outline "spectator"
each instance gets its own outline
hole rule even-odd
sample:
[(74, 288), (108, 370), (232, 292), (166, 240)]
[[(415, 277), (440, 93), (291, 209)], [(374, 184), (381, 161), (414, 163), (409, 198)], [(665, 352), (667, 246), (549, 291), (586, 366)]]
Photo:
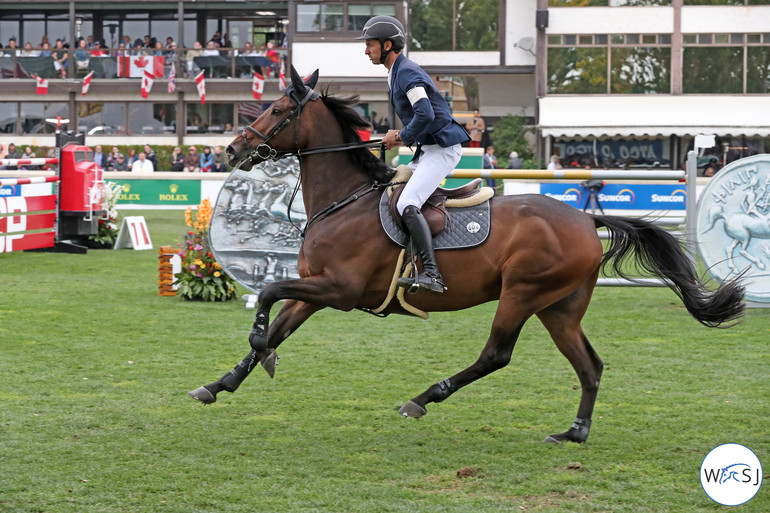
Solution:
[(217, 48), (218, 48), (213, 41), (209, 41), (205, 50), (201, 53), (205, 56), (218, 56), (221, 54), (220, 53)]
[(153, 165), (153, 169), (158, 169), (158, 159), (156, 154), (149, 145), (146, 144), (144, 147), (144, 152), (146, 156), (147, 159), (151, 161)]
[(469, 145), (471, 147), (480, 147), (482, 138), (485, 128), (485, 124), (484, 119), (480, 116), (478, 108), (473, 111), (473, 118), (469, 119), (465, 127), (471, 138)]
[(128, 56), (129, 52), (126, 48), (126, 46), (124, 42), (120, 42), (118, 48), (114, 53), (114, 57), (124, 56)]
[(144, 38), (144, 42), (142, 43), (142, 47), (144, 48), (148, 48), (152, 49), (155, 45), (150, 35), (145, 35)]
[(61, 71), (62, 77), (66, 79), (66, 71), (68, 56), (67, 50), (64, 47), (63, 42), (60, 38), (56, 40), (56, 45), (52, 53), (54, 67), (57, 71)]
[(49, 42), (48, 41), (44, 41), (41, 45), (40, 54), (40, 56), (45, 57), (52, 55), (52, 53)]
[[(488, 146), (485, 153), (483, 157), (483, 169), (494, 169), (498, 168), (498, 163), (497, 158), (494, 154), (494, 146)], [(486, 180), (487, 186), (494, 188), (496, 187), (496, 179), (488, 178)]]
[(278, 76), (279, 70), (279, 64), (280, 58), (277, 52), (274, 47), (273, 43), (267, 42), (267, 50), (265, 55), (271, 62), (271, 69), (275, 70), (275, 75)]
[(115, 171), (129, 171), (129, 167), (125, 157), (122, 153), (119, 153), (116, 162), (113, 163), (112, 170)]
[(246, 41), (243, 48), (239, 53), (239, 55), (244, 56), (257, 56), (258, 54), (255, 49), (251, 42), (247, 41)]
[(127, 152), (126, 161), (129, 168), (133, 167), (133, 163), (139, 158), (136, 154), (136, 150), (133, 148), (129, 148)]
[(150, 173), (155, 171), (154, 167), (151, 161), (146, 158), (146, 154), (144, 152), (140, 152), (137, 160), (133, 164), (131, 168), (131, 173)]
[(78, 43), (78, 47), (74, 52), (76, 60), (77, 68), (87, 68), (89, 61), (89, 52), (87, 49), (87, 44), (86, 40), (81, 38)]
[(171, 166), (171, 171), (175, 171), (179, 172), (184, 170), (184, 163), (185, 157), (180, 147), (176, 146), (173, 151), (170, 158)]
[(192, 73), (195, 67), (194, 58), (197, 57), (203, 56), (203, 49), (201, 44), (198, 40), (194, 42), (193, 49), (187, 51), (185, 55), (185, 59), (187, 62), (187, 68), (189, 73)]
[(200, 157), (197, 153), (197, 150), (195, 146), (190, 146), (187, 154), (184, 158), (184, 172), (200, 172)]
[(557, 155), (553, 155), (550, 157), (550, 161), (547, 167), (547, 170), (557, 170), (562, 169), (562, 166), (560, 162), (560, 157)]
[(704, 168), (704, 177), (713, 177), (717, 173), (720, 168), (719, 166), (717, 157), (712, 156), (709, 161), (708, 165)]
[(102, 151), (102, 146), (100, 145), (96, 145), (95, 148), (94, 155), (93, 153), (94, 162), (98, 164), (100, 167), (104, 168), (105, 166), (105, 156)]
[(24, 46), (24, 48), (22, 52), (21, 51), (21, 56), (26, 57), (36, 57), (40, 56), (40, 51), (33, 49), (31, 43), (27, 42)]
[(15, 37), (11, 37), (9, 40), (7, 48), (5, 55), (10, 56), (12, 56), (18, 52), (18, 50)]
[(214, 157), (209, 146), (204, 146), (203, 152), (200, 156), (200, 172), (209, 172), (213, 171), (214, 161)]
[[(36, 157), (36, 154), (32, 151), (31, 147), (27, 146), (24, 151), (23, 158), (26, 159), (31, 159)], [(26, 165), (20, 168), (26, 170), (39, 170), (41, 166), (33, 165)]]
[(155, 44), (155, 48), (154, 55), (157, 56), (165, 56), (165, 53), (163, 45), (159, 40)]
[(216, 31), (209, 42), (214, 44), (215, 48), (219, 48), (224, 46), (224, 41), (221, 35), (221, 31)]
[[(21, 158), (21, 154), (16, 148), (14, 143), (10, 143), (7, 148), (9, 152), (5, 156), (6, 159), (17, 159)], [(17, 166), (7, 166), (5, 170), (9, 170), (13, 171), (18, 169)]]
[(214, 149), (213, 159), (214, 158), (213, 172), (227, 172), (226, 155), (222, 151), (221, 146), (216, 146)]
[(113, 170), (118, 159), (118, 156), (121, 155), (118, 146), (113, 146), (110, 154), (106, 158), (106, 164), (105, 168), (108, 170)]
[(510, 169), (522, 169), (523, 163), (522, 159), (518, 155), (517, 151), (511, 151), (509, 161), (507, 168)]
[(233, 131), (233, 127), (231, 123), (227, 123), (225, 124), (224, 133), (232, 133)]
[(94, 48), (95, 44), (94, 40), (93, 35), (89, 35), (88, 37), (87, 35), (87, 42), (86, 47), (90, 49), (93, 48)]
[(91, 56), (98, 57), (105, 57), (107, 56), (107, 52), (102, 48), (101, 42), (97, 41), (94, 44), (93, 49), (91, 52)]

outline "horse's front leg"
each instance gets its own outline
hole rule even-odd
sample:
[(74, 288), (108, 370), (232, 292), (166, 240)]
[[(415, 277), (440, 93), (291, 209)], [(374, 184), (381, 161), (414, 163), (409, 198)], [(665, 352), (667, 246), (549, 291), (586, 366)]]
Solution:
[(272, 378), (277, 357), (271, 358), (272, 362), (264, 356), (268, 354), (275, 355), (275, 349), (313, 314), (323, 307), (299, 301), (290, 301), (285, 303), (269, 328), (267, 349), (263, 353), (261, 357), (256, 350), (252, 349), (248, 355), (231, 370), (220, 378), (219, 380), (189, 392), (190, 396), (205, 404), (210, 404), (216, 401), (217, 394), (222, 391), (234, 392), (247, 377), (259, 362), (272, 368), (269, 372)]

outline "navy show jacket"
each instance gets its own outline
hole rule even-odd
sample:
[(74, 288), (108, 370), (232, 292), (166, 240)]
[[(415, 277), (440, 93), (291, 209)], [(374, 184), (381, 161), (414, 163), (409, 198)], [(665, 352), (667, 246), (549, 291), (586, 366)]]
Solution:
[[(454, 120), (445, 99), (439, 92), (427, 73), (414, 62), (399, 54), (391, 69), (390, 99), (404, 127), (400, 132), (401, 140), (408, 146), (415, 144), (432, 145), (437, 144), (442, 147), (447, 147), (470, 140), (469, 135), (461, 125)], [(407, 93), (420, 86), (425, 90), (427, 97), (419, 97), (413, 106)]]

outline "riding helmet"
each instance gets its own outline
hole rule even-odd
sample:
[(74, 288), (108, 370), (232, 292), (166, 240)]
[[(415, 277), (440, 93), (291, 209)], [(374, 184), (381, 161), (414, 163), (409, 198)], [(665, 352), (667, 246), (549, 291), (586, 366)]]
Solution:
[(401, 51), (405, 46), (405, 30), (402, 24), (396, 18), (389, 16), (380, 15), (373, 17), (367, 21), (363, 29), (363, 34), (356, 40), (377, 39), (382, 44), (386, 41), (391, 41), (392, 45), (392, 51)]

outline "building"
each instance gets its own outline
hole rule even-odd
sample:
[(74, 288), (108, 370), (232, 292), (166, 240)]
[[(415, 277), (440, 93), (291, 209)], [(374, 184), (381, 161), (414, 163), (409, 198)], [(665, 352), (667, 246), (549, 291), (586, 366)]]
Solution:
[[(545, 161), (553, 152), (562, 156), (565, 165), (678, 168), (697, 133), (716, 133), (719, 146), (709, 151), (723, 161), (770, 150), (768, 113), (770, 104), (770, 0), (409, 0), (284, 0), (262, 1), (232, 0), (186, 1), (138, 0), (130, 5), (62, 0), (30, 0), (22, 4), (0, 3), (0, 93), (0, 144), (51, 145), (57, 120), (70, 129), (87, 132), (89, 144), (227, 144), (242, 125), (251, 122), (266, 105), (278, 98), (278, 62), (284, 58), (304, 74), (319, 68), (321, 79), (335, 93), (361, 95), (361, 112), (383, 128), (395, 123), (387, 97), (386, 69), (370, 64), (357, 37), (370, 15), (392, 14), (404, 22), (408, 32), (408, 55), (428, 71), (459, 117), (477, 107), (490, 125), (505, 114), (525, 116), (534, 128), (538, 156)], [(53, 47), (57, 38), (71, 43), (63, 75), (52, 57), (36, 54), (45, 36)], [(139, 64), (157, 66), (152, 91), (142, 99)], [(267, 77), (262, 102), (252, 99), (251, 84), (254, 69)], [(104, 45), (77, 53), (74, 42), (90, 36)], [(206, 103), (201, 104), (194, 78), (202, 69), (206, 83)], [(36, 95), (33, 73), (48, 79), (48, 95)], [(124, 40), (131, 46), (155, 39), (161, 48), (120, 48)], [(84, 75), (95, 71), (87, 96), (80, 93)], [(167, 92), (172, 66), (175, 74), (175, 92)], [(255, 54), (273, 44), (273, 58)], [(218, 32), (220, 48), (205, 48)], [(19, 49), (8, 49), (13, 37)]]

